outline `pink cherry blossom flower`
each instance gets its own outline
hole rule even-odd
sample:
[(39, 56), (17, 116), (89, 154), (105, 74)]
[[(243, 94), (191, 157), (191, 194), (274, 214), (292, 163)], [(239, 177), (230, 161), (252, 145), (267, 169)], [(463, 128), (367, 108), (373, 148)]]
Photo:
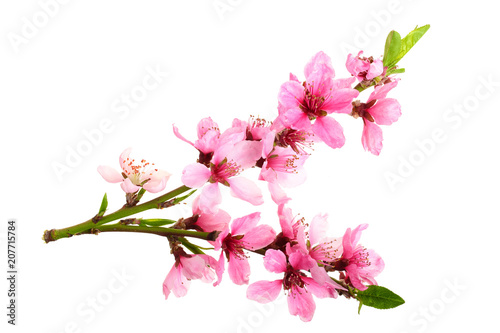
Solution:
[(281, 119), (286, 126), (297, 130), (310, 131), (332, 148), (341, 148), (345, 141), (342, 128), (338, 122), (328, 115), (334, 112), (339, 113), (349, 113), (352, 99), (358, 96), (359, 92), (351, 88), (351, 84), (356, 80), (354, 78), (334, 80), (335, 73), (331, 64), (331, 60), (324, 52), (319, 52), (309, 61), (304, 70), (306, 81), (300, 84), (296, 77), (292, 75), (290, 80), (282, 85), (278, 96), (279, 102), (279, 110)]
[(377, 125), (389, 125), (398, 120), (401, 114), (401, 107), (399, 103), (396, 99), (386, 98), (387, 93), (396, 86), (399, 80), (395, 80), (382, 86), (377, 86), (369, 97), (367, 103), (361, 103), (358, 101), (353, 102), (353, 109), (351, 115), (355, 118), (362, 117), (364, 125), (362, 136), (362, 142), (364, 149), (377, 156), (381, 153), (383, 137), (381, 128)]
[(234, 119), (232, 124), (232, 128), (237, 129), (241, 132), (245, 132), (246, 136), (245, 137), (246, 140), (254, 141), (258, 141), (263, 139), (271, 130), (271, 123), (259, 117), (250, 116), (248, 122), (238, 119)]
[(204, 282), (209, 283), (213, 281), (215, 277), (215, 269), (217, 262), (215, 259), (207, 255), (199, 254), (188, 255), (180, 248), (174, 254), (176, 260), (173, 266), (163, 282), (163, 291), (166, 300), (172, 291), (176, 297), (182, 297), (186, 295), (190, 285), (190, 280), (199, 279)]
[(311, 262), (303, 259), (302, 253), (294, 252), (287, 255), (281, 251), (270, 249), (266, 251), (264, 259), (264, 266), (268, 271), (276, 273), (284, 273), (284, 278), (272, 281), (259, 281), (251, 284), (247, 290), (247, 298), (254, 300), (260, 303), (267, 303), (276, 299), (283, 288), (287, 294), (288, 309), (291, 314), (299, 316), (301, 320), (306, 322), (312, 320), (316, 306), (313, 297), (313, 295), (319, 298), (331, 297), (336, 298), (338, 295), (337, 291), (329, 284), (320, 284), (312, 278), (307, 276), (305, 272), (311, 268)]
[(219, 187), (219, 183), (224, 185), (230, 187), (232, 195), (248, 202), (254, 205), (259, 205), (263, 203), (262, 193), (255, 183), (243, 177), (236, 177), (245, 169), (254, 166), (257, 160), (260, 158), (262, 150), (262, 143), (259, 141), (242, 141), (235, 143), (230, 141), (216, 149), (210, 161), (209, 166), (199, 163), (191, 164), (184, 168), (181, 179), (184, 184), (192, 188), (203, 188), (199, 200), (199, 205), (202, 211), (213, 214), (217, 212), (219, 203), (220, 204), (222, 199)]
[(342, 240), (343, 252), (341, 257), (333, 262), (333, 267), (337, 270), (345, 270), (347, 278), (355, 288), (366, 291), (367, 287), (364, 283), (372, 285), (376, 285), (377, 283), (374, 278), (384, 269), (385, 265), (381, 257), (374, 250), (369, 250), (358, 244), (358, 242), (361, 236), (361, 232), (367, 228), (368, 224), (362, 224), (353, 230), (348, 228)]
[(233, 282), (238, 285), (248, 284), (250, 273), (250, 267), (244, 249), (251, 250), (257, 250), (265, 247), (273, 242), (276, 235), (274, 230), (268, 225), (257, 225), (260, 219), (260, 213), (257, 212), (234, 220), (231, 225), (231, 230), (228, 228), (220, 234), (214, 244), (214, 250), (222, 249), (217, 268), (218, 281), (213, 285), (218, 285), (221, 281), (225, 263), (224, 254), (228, 261), (228, 266), (229, 276)]
[(206, 213), (200, 209), (199, 202), (200, 196), (197, 196), (194, 200), (192, 204), (192, 210), (193, 216), (184, 220), (187, 229), (194, 229), (200, 231), (208, 232), (217, 231), (221, 231), (226, 229), (231, 219), (230, 215), (224, 210), (220, 209), (214, 214), (210, 213)]
[(373, 57), (366, 58), (361, 56), (364, 51), (360, 51), (356, 57), (349, 53), (346, 63), (347, 70), (360, 81), (370, 81), (379, 76), (383, 74), (384, 70), (383, 64), (380, 59), (373, 59)]
[(143, 159), (139, 161), (129, 157), (132, 148), (128, 148), (120, 154), (119, 162), (123, 172), (121, 174), (114, 169), (108, 166), (99, 166), (97, 170), (106, 181), (113, 183), (121, 183), (121, 188), (127, 193), (135, 193), (141, 188), (143, 188), (149, 192), (154, 193), (162, 191), (166, 186), (166, 184), (171, 174), (165, 171), (156, 168), (154, 163), (150, 163)]

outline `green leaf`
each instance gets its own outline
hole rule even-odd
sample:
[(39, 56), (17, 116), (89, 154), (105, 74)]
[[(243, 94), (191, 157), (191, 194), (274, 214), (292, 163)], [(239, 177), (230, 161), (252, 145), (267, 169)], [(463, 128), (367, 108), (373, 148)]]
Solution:
[(430, 25), (426, 25), (418, 28), (418, 26), (401, 40), (401, 48), (398, 55), (393, 62), (389, 62), (389, 69), (395, 66), (408, 52), (421, 38), (427, 31), (430, 27)]
[(177, 197), (172, 201), (172, 205), (173, 205), (177, 204), (186, 199), (196, 192), (197, 191), (196, 189), (190, 192), (186, 195), (181, 197)]
[(383, 66), (391, 68), (389, 65), (397, 62), (396, 59), (400, 53), (401, 47), (401, 37), (399, 33), (393, 30), (388, 35), (386, 41), (383, 60)]
[(183, 245), (193, 253), (196, 254), (205, 254), (198, 246), (190, 242), (185, 238), (183, 237), (179, 237), (178, 239), (181, 243)]
[(386, 75), (395, 74), (404, 73), (405, 71), (405, 69), (403, 68), (393, 68), (395, 69), (388, 70), (386, 74)]
[(107, 195), (106, 192), (102, 200), (101, 205), (99, 209), (98, 216), (103, 216), (106, 210), (108, 205)]
[(394, 308), (401, 305), (406, 302), (399, 296), (393, 292), (386, 288), (381, 286), (371, 285), (366, 290), (357, 292), (357, 298), (360, 302), (358, 314), (361, 308), (361, 304), (379, 309), (387, 309)]
[(159, 219), (140, 219), (140, 224), (149, 226), (158, 227), (162, 226), (176, 223), (177, 221), (172, 220), (168, 219), (161, 219), (157, 218)]

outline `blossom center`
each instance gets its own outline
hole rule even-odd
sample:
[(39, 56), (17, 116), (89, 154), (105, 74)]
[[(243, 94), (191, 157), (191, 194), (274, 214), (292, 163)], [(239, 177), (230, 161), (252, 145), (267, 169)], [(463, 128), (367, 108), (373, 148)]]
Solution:
[(154, 172), (158, 171), (158, 169), (154, 168), (154, 163), (150, 163), (143, 159), (138, 163), (136, 163), (135, 159), (131, 159), (127, 157), (127, 158), (122, 161), (123, 176), (130, 179), (133, 184), (138, 186), (143, 184), (145, 180), (149, 180)]
[(238, 175), (241, 171), (241, 167), (233, 161), (229, 162), (225, 160), (217, 165), (212, 164), (211, 169), (211, 176), (209, 180), (212, 184), (213, 183), (219, 182), (224, 184), (227, 183), (227, 179), (234, 176)]
[(307, 114), (310, 120), (312, 120), (318, 117), (326, 116), (327, 112), (321, 109), (326, 100), (332, 96), (326, 95), (321, 91), (321, 87), (315, 92), (314, 82), (310, 84), (306, 82), (303, 83), (304, 89), (304, 97), (302, 101), (299, 106), (303, 112)]
[(305, 274), (295, 269), (289, 264), (288, 264), (283, 281), (283, 287), (286, 292), (286, 290), (290, 290), (295, 286), (301, 288), (303, 288), (305, 284), (303, 280), (302, 279), (303, 276), (307, 276)]
[(229, 254), (232, 253), (235, 257), (239, 259), (243, 259), (247, 258), (246, 254), (244, 252), (244, 243), (241, 239), (245, 236), (243, 235), (239, 235), (233, 236), (229, 233), (224, 239), (222, 243), (222, 248), (224, 251), (228, 260), (229, 260)]

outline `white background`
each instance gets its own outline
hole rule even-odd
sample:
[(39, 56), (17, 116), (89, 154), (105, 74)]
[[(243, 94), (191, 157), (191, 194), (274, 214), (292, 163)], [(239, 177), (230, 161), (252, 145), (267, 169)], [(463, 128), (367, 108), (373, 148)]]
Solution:
[[(322, 329), (402, 333), (483, 330), (496, 326), (498, 224), (498, 137), (500, 76), (497, 12), (490, 1), (297, 1), (221, 0), (231, 8), (220, 16), (212, 1), (72, 1), (48, 8), (52, 15), (43, 14), (42, 5), (50, 0), (2, 2), (0, 6), (0, 89), (2, 174), (1, 213), (2, 268), (6, 270), (6, 221), (13, 218), (18, 222), (18, 326), (7, 325), (7, 280), (0, 282), (1, 326), (11, 332), (163, 332), (181, 329), (185, 332), (266, 332)], [(144, 157), (174, 174), (167, 188), (179, 186), (182, 168), (196, 159), (196, 151), (173, 136), (170, 126), (175, 123), (186, 137), (194, 138), (197, 120), (210, 115), (223, 129), (236, 117), (246, 119), (249, 114), (273, 118), (277, 113), (277, 91), (291, 71), (303, 79), (303, 65), (320, 49), (330, 55), (338, 77), (347, 77), (345, 46), (365, 50), (365, 55), (381, 56), (387, 33), (394, 28), (403, 35), (418, 25), (431, 24), (431, 29), (400, 63), (407, 71), (391, 96), (401, 101), (403, 117), (390, 127), (384, 126), (384, 147), (379, 158), (363, 151), (360, 141), (362, 122), (340, 114), (335, 117), (344, 127), (347, 142), (340, 151), (318, 146), (306, 166), (309, 177), (306, 184), (289, 192), (293, 197), (291, 208), (309, 221), (316, 213), (329, 213), (330, 235), (341, 236), (347, 227), (370, 223), (360, 242), (383, 256), (387, 267), (377, 280), (406, 299), (406, 305), (385, 311), (364, 307), (358, 316), (356, 301), (343, 299), (318, 300), (314, 320), (307, 324), (290, 315), (284, 302), (260, 308), (245, 298), (246, 287), (232, 285), (227, 276), (218, 288), (195, 281), (186, 297), (164, 300), (161, 283), (173, 263), (166, 240), (153, 235), (113, 234), (74, 237), (47, 244), (40, 239), (45, 229), (68, 227), (94, 216), (106, 191), (112, 212), (123, 204), (123, 193), (118, 185), (104, 182), (95, 169), (101, 164), (118, 167), (118, 156), (126, 147), (134, 147), (134, 156)], [(68, 151), (86, 143), (85, 131), (93, 132), (108, 118), (112, 126), (60, 180), (54, 170), (54, 163), (66, 164)], [(115, 112), (122, 96), (140, 88), (149, 67), (169, 74), (130, 111)], [(258, 208), (229, 197), (223, 206), (234, 218), (261, 209), (262, 221), (277, 227), (276, 208), (266, 191), (266, 205)], [(278, 279), (277, 275), (261, 269), (262, 257), (254, 257), (252, 281)], [(152, 213), (166, 217), (189, 213), (186, 207)], [(87, 304), (91, 298), (100, 299), (97, 312)], [(388, 173), (401, 178), (391, 187), (386, 178)], [(428, 143), (435, 132), (440, 133), (440, 142)], [(35, 22), (40, 27), (30, 30), (25, 26)], [(423, 151), (415, 142), (426, 142)], [(123, 283), (115, 275), (126, 275)]]

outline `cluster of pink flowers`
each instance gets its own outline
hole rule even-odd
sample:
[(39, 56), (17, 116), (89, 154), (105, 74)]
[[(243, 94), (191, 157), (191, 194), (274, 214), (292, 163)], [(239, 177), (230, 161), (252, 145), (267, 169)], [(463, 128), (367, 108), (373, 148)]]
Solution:
[[(287, 297), (290, 314), (299, 316), (303, 321), (311, 320), (315, 310), (313, 296), (336, 298), (340, 295), (349, 295), (347, 288), (362, 290), (376, 283), (375, 278), (384, 268), (384, 262), (377, 253), (358, 244), (362, 231), (367, 228), (366, 224), (347, 230), (342, 237), (327, 237), (327, 215), (316, 215), (309, 225), (292, 214), (286, 188), (299, 185), (305, 181), (304, 165), (311, 153), (310, 146), (322, 142), (332, 148), (341, 148), (345, 141), (342, 127), (337, 120), (341, 114), (363, 119), (362, 144), (365, 150), (378, 156), (382, 148), (382, 131), (378, 125), (389, 125), (397, 120), (401, 114), (400, 105), (396, 100), (385, 96), (398, 84), (398, 79), (387, 75), (381, 60), (362, 57), (362, 51), (357, 56), (349, 55), (346, 64), (350, 77), (337, 79), (330, 58), (320, 51), (306, 64), (302, 83), (294, 74), (278, 89), (278, 117), (270, 122), (252, 116), (247, 120), (234, 119), (230, 128), (221, 130), (216, 122), (208, 117), (198, 123), (196, 141), (191, 141), (182, 135), (177, 127), (173, 126), (174, 135), (197, 150), (197, 161), (184, 167), (181, 179), (185, 186), (200, 190), (193, 203), (193, 214), (174, 227), (208, 232), (218, 232), (218, 237), (210, 243), (215, 251), (220, 251), (219, 258), (199, 253), (188, 254), (176, 237), (168, 237), (175, 262), (162, 285), (166, 299), (172, 293), (178, 297), (186, 295), (191, 280), (197, 279), (219, 285), (227, 268), (230, 280), (237, 285), (250, 284), (251, 270), (247, 257), (252, 252), (264, 255), (263, 263), (268, 272), (280, 274), (277, 280), (252, 282), (247, 289), (247, 297), (261, 303), (274, 301), (283, 289)], [(120, 155), (122, 174), (109, 167), (100, 166), (98, 170), (105, 180), (120, 184), (126, 193), (136, 193), (141, 189), (154, 193), (164, 189), (170, 174), (142, 160), (138, 163), (129, 157), (130, 149)], [(261, 216), (259, 212), (232, 220), (229, 214), (220, 208), (223, 202), (223, 194), (227, 187), (231, 195), (255, 206), (265, 203), (258, 181), (266, 183), (272, 199), (277, 206), (277, 219), (282, 230), (276, 232), (271, 225), (259, 224)], [(242, 175), (248, 168), (261, 168), (257, 182)], [(364, 103), (356, 99), (362, 91), (370, 87), (375, 88)]]

